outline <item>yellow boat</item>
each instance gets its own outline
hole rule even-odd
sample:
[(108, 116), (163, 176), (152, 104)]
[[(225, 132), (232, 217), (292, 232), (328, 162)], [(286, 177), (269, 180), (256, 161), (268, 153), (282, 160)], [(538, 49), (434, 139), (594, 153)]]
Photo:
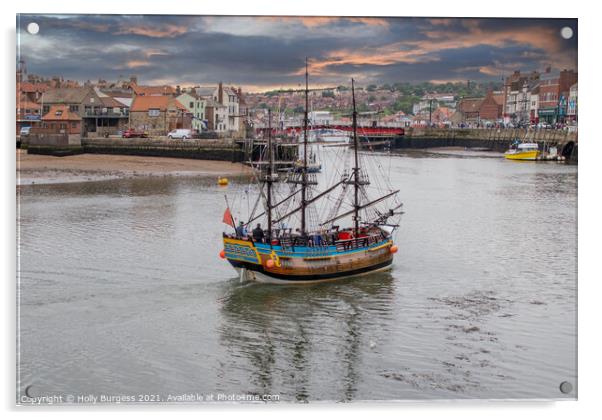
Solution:
[(537, 143), (521, 143), (516, 148), (512, 148), (505, 152), (504, 157), (511, 160), (517, 160), (534, 161), (538, 159), (540, 153), (539, 148)]

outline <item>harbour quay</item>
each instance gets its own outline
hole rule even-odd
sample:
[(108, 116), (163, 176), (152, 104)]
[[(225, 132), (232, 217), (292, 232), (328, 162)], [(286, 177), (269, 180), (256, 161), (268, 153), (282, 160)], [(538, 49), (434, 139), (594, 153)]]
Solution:
[[(244, 139), (235, 138), (173, 140), (163, 136), (124, 139), (117, 137), (85, 137), (63, 134), (33, 134), (18, 142), (21, 148), (27, 149), (28, 153), (62, 156), (85, 153), (184, 158), (236, 162), (246, 162), (257, 159), (265, 142), (261, 139), (248, 138)], [(386, 139), (364, 142), (362, 146), (369, 149), (373, 143), (381, 147), (384, 140), (391, 149), (424, 149), (448, 147), (478, 148), (484, 150), (503, 152), (516, 140), (536, 143), (542, 148), (556, 147), (559, 155), (564, 157), (568, 162), (576, 162), (578, 154), (578, 136), (576, 131), (545, 129), (540, 130), (526, 129), (480, 128), (458, 129), (407, 127), (401, 135), (397, 134)], [(291, 148), (295, 144), (289, 143), (281, 146)]]

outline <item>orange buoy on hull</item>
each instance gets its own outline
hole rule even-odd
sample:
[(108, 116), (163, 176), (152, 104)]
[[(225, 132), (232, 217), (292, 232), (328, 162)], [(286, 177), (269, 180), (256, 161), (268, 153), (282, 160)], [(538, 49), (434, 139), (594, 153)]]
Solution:
[(398, 251), (398, 246), (396, 245), (392, 245), (390, 248), (390, 252), (393, 254), (397, 253)]
[(218, 185), (223, 186), (228, 185), (229, 182), (227, 178), (223, 177), (219, 177), (217, 181)]
[(219, 254), (219, 255), (221, 259), (225, 259), (225, 250), (222, 249)]
[(269, 268), (273, 268), (274, 266), (274, 260), (270, 259), (269, 258), (266, 262), (266, 267)]

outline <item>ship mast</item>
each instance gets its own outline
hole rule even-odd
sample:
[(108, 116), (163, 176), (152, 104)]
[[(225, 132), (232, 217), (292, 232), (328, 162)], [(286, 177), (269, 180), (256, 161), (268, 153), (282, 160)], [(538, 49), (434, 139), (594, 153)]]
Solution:
[(271, 248), (272, 240), (272, 188), (273, 178), (272, 173), (273, 173), (272, 136), (272, 131), (271, 122), (272, 118), (271, 113), (271, 109), (268, 109), (268, 140), (267, 144), (268, 150), (268, 164), (266, 181), (267, 185), (267, 210), (268, 238)]
[(306, 210), (307, 202), (306, 204), (307, 182), (307, 157), (308, 135), (308, 91), (309, 93), (308, 84), (308, 61), (306, 56), (306, 66), (305, 76), (306, 80), (305, 93), (305, 100), (304, 123), (304, 153), (302, 175), (301, 205), (301, 235), (305, 237), (306, 231)]
[(359, 147), (357, 135), (357, 116), (355, 96), (354, 89), (354, 81), (352, 78), (352, 96), (353, 112), (352, 116), (353, 132), (354, 151), (355, 167), (353, 168), (354, 174), (354, 235), (357, 239), (359, 231), (359, 212), (360, 208), (359, 201), (359, 170), (358, 149)]

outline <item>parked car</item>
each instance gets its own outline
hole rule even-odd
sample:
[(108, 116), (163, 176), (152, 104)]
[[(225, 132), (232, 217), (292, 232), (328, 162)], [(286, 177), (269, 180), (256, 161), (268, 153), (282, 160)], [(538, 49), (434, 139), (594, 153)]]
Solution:
[(31, 127), (29, 126), (24, 126), (26, 127), (21, 127), (20, 132), (20, 136), (28, 136), (30, 133)]
[(129, 130), (125, 130), (122, 134), (122, 138), (147, 138), (148, 136), (147, 132), (142, 131), (138, 131), (134, 129), (127, 129)]
[(168, 133), (168, 138), (173, 139), (182, 139), (184, 140), (192, 138), (192, 130), (188, 129), (177, 129)]

